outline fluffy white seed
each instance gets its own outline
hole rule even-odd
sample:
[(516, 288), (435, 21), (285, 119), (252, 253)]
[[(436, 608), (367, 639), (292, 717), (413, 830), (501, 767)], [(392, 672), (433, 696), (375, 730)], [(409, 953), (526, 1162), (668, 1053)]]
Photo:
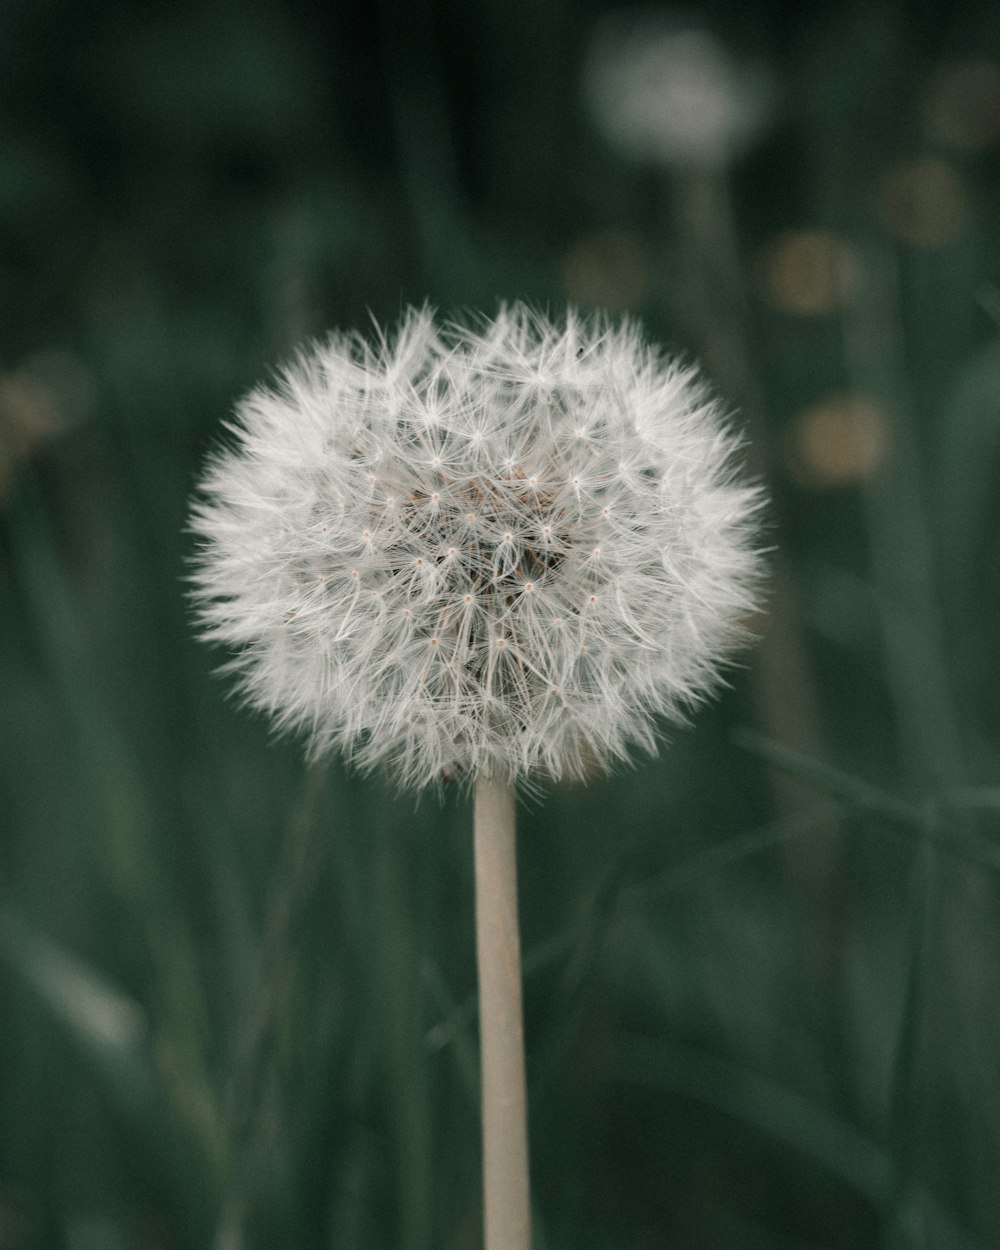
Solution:
[(577, 775), (627, 756), (631, 747), (654, 750), (656, 718), (679, 719), (717, 683), (720, 667), (746, 637), (739, 621), (753, 609), (761, 571), (756, 539), (759, 492), (739, 480), (732, 462), (737, 442), (696, 373), (644, 345), (636, 326), (568, 316), (558, 326), (516, 304), (476, 328), (437, 327), (429, 310), (410, 310), (392, 340), (336, 336), (302, 354), (273, 387), (258, 387), (239, 404), (231, 429), (235, 442), (212, 456), (192, 515), (200, 542), (194, 584), (203, 635), (235, 649), (232, 669), (248, 702), (275, 715), (280, 726), (306, 730), (313, 755), (341, 749), (363, 768), (389, 764), (401, 784), (422, 788), (446, 774), (509, 780)]

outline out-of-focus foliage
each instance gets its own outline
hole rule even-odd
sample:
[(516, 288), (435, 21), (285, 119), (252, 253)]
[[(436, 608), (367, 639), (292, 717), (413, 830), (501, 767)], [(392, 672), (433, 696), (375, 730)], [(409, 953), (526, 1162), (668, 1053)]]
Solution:
[[(634, 313), (667, 345), (700, 358), (750, 434), (755, 467), (772, 491), (773, 587), (763, 642), (722, 699), (651, 764), (526, 803), (521, 814), (522, 906), (537, 1250), (988, 1247), (1000, 1241), (1000, 532), (1000, 21), (993, 5), (716, 5), (628, 14), (580, 1), (331, 5), (216, 0), (160, 6), (33, 0), (0, 11), (0, 1249), (463, 1250), (479, 1245), (477, 1066), (468, 800), (398, 800), (388, 784), (303, 766), (300, 749), (230, 703), (214, 656), (192, 639), (185, 589), (190, 485), (233, 400), (306, 337), (427, 299), (445, 311), (516, 298)], [(644, 50), (614, 127), (598, 115), (615, 93), (587, 87), (607, 48)], [(638, 107), (647, 141), (612, 145)], [(754, 83), (754, 126), (736, 108)]]

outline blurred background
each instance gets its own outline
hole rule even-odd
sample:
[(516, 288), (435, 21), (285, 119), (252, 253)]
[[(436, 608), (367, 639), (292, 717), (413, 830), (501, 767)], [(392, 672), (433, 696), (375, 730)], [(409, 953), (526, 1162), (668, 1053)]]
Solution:
[(409, 301), (492, 311), (503, 297), (635, 315), (669, 349), (699, 359), (750, 437), (750, 462), (771, 492), (772, 579), (762, 641), (721, 698), (652, 762), (523, 804), (520, 843), (536, 1250), (954, 1249), (1000, 1245), (1000, 513), (1000, 13), (993, 3), (745, 3), (616, 10), (597, 0), (385, 0), (314, 7), (294, 0), (185, 0), (169, 5), (7, 0), (0, 26), (0, 1250), (474, 1249), (482, 1243), (469, 799), (403, 799), (333, 763), (309, 771), (300, 749), (234, 706), (214, 653), (194, 640), (185, 592), (188, 502), (202, 461), (236, 398), (311, 335), (396, 318)]

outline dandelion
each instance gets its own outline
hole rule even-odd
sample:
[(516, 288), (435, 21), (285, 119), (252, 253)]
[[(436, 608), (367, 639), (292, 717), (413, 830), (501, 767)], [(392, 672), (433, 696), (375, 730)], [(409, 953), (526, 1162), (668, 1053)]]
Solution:
[(773, 89), (763, 65), (736, 57), (706, 29), (686, 22), (661, 9), (640, 10), (613, 14), (598, 26), (585, 70), (584, 86), (594, 119), (610, 143), (628, 157), (661, 165), (688, 165), (707, 168), (723, 166), (749, 146), (763, 128), (771, 112)]
[(511, 782), (578, 776), (655, 746), (657, 719), (678, 720), (716, 684), (720, 663), (745, 639), (739, 621), (752, 611), (759, 564), (753, 544), (757, 494), (733, 474), (734, 438), (694, 369), (664, 359), (642, 343), (637, 327), (568, 318), (558, 327), (516, 305), (479, 329), (437, 328), (428, 310), (410, 312), (392, 342), (336, 337), (298, 359), (273, 386), (255, 390), (240, 404), (232, 430), (236, 443), (215, 455), (202, 484), (193, 524), (202, 541), (195, 581), (204, 636), (237, 649), (230, 665), (248, 702), (309, 734), (313, 756), (340, 750), (364, 769), (383, 763), (405, 788), (436, 784), (444, 772)]
[(655, 746), (659, 723), (680, 720), (719, 682), (720, 668), (746, 637), (740, 622), (753, 611), (761, 569), (756, 543), (757, 490), (741, 480), (733, 462), (738, 442), (696, 371), (645, 346), (637, 326), (568, 316), (558, 325), (516, 304), (474, 327), (438, 326), (428, 309), (409, 311), (394, 337), (337, 336), (301, 355), (277, 380), (244, 398), (230, 427), (232, 443), (212, 457), (192, 520), (201, 542), (194, 581), (204, 636), (235, 649), (229, 664), (248, 702), (308, 735), (314, 757), (337, 749), (365, 770), (382, 764), (405, 787), (422, 788), (456, 777), (474, 782), (477, 913), (483, 1065), (487, 1248), (520, 1250), (528, 1244), (527, 1166), (520, 994), (515, 878), (513, 786), (539, 779), (578, 777)]

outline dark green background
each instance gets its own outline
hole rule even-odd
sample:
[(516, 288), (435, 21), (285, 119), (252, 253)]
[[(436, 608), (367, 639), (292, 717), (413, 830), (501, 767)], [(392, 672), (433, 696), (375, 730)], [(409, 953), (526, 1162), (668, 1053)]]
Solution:
[[(1000, 91), (1000, 21), (994, 4), (719, 4), (694, 10), (734, 52), (768, 65), (776, 104), (758, 143), (716, 173), (630, 164), (603, 140), (587, 109), (580, 78), (600, 6), (561, 0), (386, 0), (378, 6), (209, 1), (163, 5), (7, 0), (0, 21), (0, 1250), (240, 1250), (253, 1247), (465, 1250), (481, 1243), (469, 800), (460, 794), (415, 803), (332, 763), (308, 772), (299, 748), (232, 704), (215, 655), (194, 640), (185, 595), (187, 505), (199, 467), (234, 400), (304, 338), (427, 299), (447, 313), (521, 297), (556, 311), (568, 301), (640, 315), (650, 336), (698, 358), (752, 436), (755, 468), (769, 483), (773, 573), (764, 639), (720, 699), (652, 763), (525, 802), (519, 819), (536, 1250), (957, 1249), (1000, 1245), (1000, 606), (997, 487), (1000, 458)], [(797, 247), (803, 229), (848, 252), (840, 288)]]

